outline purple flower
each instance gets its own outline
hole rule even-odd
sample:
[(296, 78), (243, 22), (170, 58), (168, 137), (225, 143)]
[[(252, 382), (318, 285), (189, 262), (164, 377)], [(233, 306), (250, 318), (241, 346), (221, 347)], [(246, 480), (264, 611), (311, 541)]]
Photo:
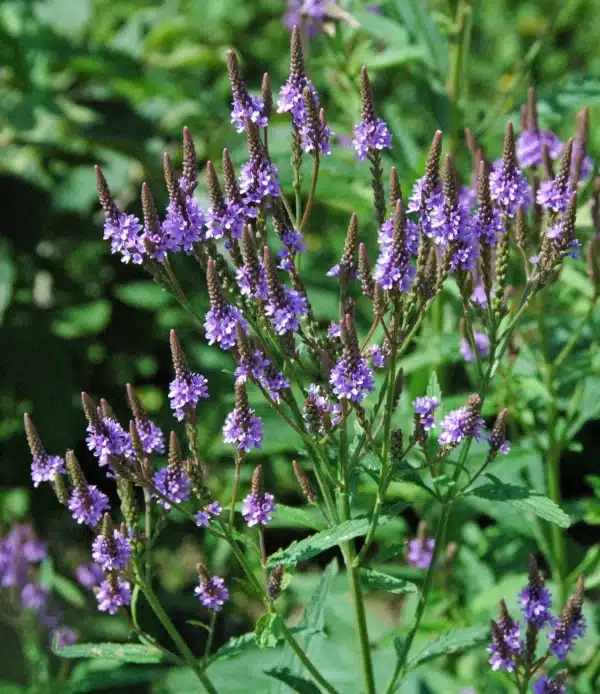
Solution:
[(308, 396), (305, 401), (303, 411), (303, 416), (308, 430), (321, 434), (325, 434), (331, 427), (336, 425), (341, 420), (341, 406), (337, 403), (332, 403), (327, 395), (320, 386), (312, 383), (309, 387)]
[(246, 124), (246, 118), (259, 127), (266, 127), (269, 121), (264, 113), (264, 101), (259, 97), (250, 95), (247, 92), (243, 94), (239, 91), (234, 96), (232, 103), (231, 121), (234, 125), (237, 132), (240, 133), (244, 131)]
[(505, 228), (500, 211), (493, 206), (490, 210), (490, 215), (484, 213), (480, 210), (477, 211), (473, 220), (474, 233), (480, 242), (492, 247), (496, 245), (501, 234), (505, 232)]
[(480, 417), (475, 415), (469, 406), (465, 406), (453, 411), (452, 411), (442, 420), (441, 425), (443, 430), (439, 437), (439, 443), (442, 445), (457, 445), (465, 438), (470, 436), (476, 438), (480, 436), (481, 430), (485, 425), (484, 420)]
[(51, 640), (55, 648), (59, 649), (76, 644), (79, 638), (79, 635), (77, 631), (67, 626), (62, 626), (53, 630), (51, 637)]
[[(582, 244), (573, 236), (568, 214), (564, 214), (557, 223), (547, 229), (546, 234), (547, 238), (551, 240), (556, 249), (572, 258), (577, 258)], [(535, 265), (540, 259), (536, 257)], [(533, 257), (529, 259), (533, 263)]]
[(543, 161), (542, 151), (544, 145), (546, 145), (551, 159), (555, 159), (559, 157), (564, 146), (559, 137), (551, 131), (541, 129), (537, 131), (531, 129), (525, 129), (519, 134), (516, 145), (516, 154), (520, 168), (529, 168), (541, 165)]
[[(417, 269), (411, 264), (411, 255), (418, 250), (418, 226), (410, 220), (403, 219), (401, 227), (395, 233), (393, 217), (382, 224), (378, 236), (380, 252), (373, 275), (383, 289), (399, 292), (406, 292), (410, 291)], [(403, 214), (399, 209), (393, 214)]]
[(54, 480), (57, 474), (65, 473), (64, 461), (62, 457), (49, 455), (45, 451), (40, 455), (33, 456), (31, 467), (31, 476), (35, 487), (37, 488), (41, 482)]
[(18, 524), (12, 528), (5, 538), (0, 541), (0, 587), (15, 586), (23, 587), (29, 582), (30, 570), (30, 564), (37, 564), (47, 557), (47, 546), (36, 538), (32, 527), (27, 524)]
[(249, 216), (256, 217), (257, 213), (257, 207), (264, 203), (268, 204), (268, 199), (280, 196), (280, 188), (277, 168), (262, 154), (253, 156), (250, 161), (242, 165), (240, 176), (240, 191), (243, 197), (244, 202), (248, 209)]
[(473, 292), (471, 296), (471, 300), (474, 304), (479, 306), (483, 308), (487, 307), (488, 303), (484, 285), (482, 281), (479, 281), (475, 286)]
[(112, 537), (101, 534), (96, 537), (92, 546), (92, 558), (103, 570), (108, 571), (125, 569), (131, 559), (132, 549), (130, 541), (120, 531), (115, 529), (113, 532)]
[(184, 251), (188, 254), (192, 253), (194, 244), (205, 241), (205, 227), (206, 221), (204, 213), (193, 196), (193, 189), (186, 193), (187, 188), (184, 179), (180, 179), (179, 184), (183, 200), (175, 202), (170, 202), (167, 208), (167, 213), (162, 225), (162, 231), (168, 249), (175, 252)]
[(459, 193), (459, 206), (465, 210), (470, 213), (472, 209), (476, 204), (477, 198), (477, 194), (474, 188), (467, 186), (461, 186)]
[(196, 526), (205, 528), (209, 526), (211, 518), (211, 516), (218, 516), (222, 513), (222, 508), (219, 502), (216, 501), (206, 506), (205, 506), (203, 510), (195, 514)]
[[(592, 175), (594, 167), (594, 161), (588, 156), (584, 154), (580, 169), (579, 182), (580, 185)], [(576, 138), (573, 143), (573, 147), (571, 165), (571, 173), (575, 172), (577, 165), (577, 161), (581, 151), (583, 144), (580, 138)]]
[(437, 182), (426, 197), (424, 199), (425, 179), (427, 177), (422, 177), (414, 183), (411, 196), (408, 203), (407, 212), (415, 212), (419, 214), (419, 219), (424, 234), (429, 237), (433, 237), (432, 222), (432, 217), (439, 214), (438, 210), (443, 205), (443, 194), (441, 182)]
[(97, 526), (104, 512), (109, 510), (110, 507), (107, 496), (94, 485), (86, 485), (85, 487), (73, 489), (68, 503), (68, 507), (72, 513), (74, 519), (80, 524), (84, 523), (93, 528)]
[(82, 587), (90, 590), (101, 583), (104, 578), (104, 573), (99, 565), (95, 563), (90, 563), (92, 564), (78, 566), (75, 572), (75, 578)]
[(269, 396), (274, 402), (279, 403), (281, 391), (289, 388), (290, 384), (289, 379), (273, 367), (267, 365), (259, 381), (262, 386), (267, 390)]
[(284, 16), (284, 22), (287, 28), (291, 31), (295, 25), (301, 27), (308, 38), (313, 38), (323, 31), (323, 21), (327, 15), (327, 7), (330, 5), (335, 5), (335, 0), (288, 0), (288, 8)]
[(207, 381), (205, 377), (194, 372), (186, 371), (188, 372), (178, 376), (170, 383), (169, 390), (169, 396), (171, 403), (171, 407), (177, 420), (182, 421), (185, 417), (186, 413), (194, 411), (199, 399), (208, 397)]
[(532, 694), (566, 694), (566, 688), (564, 684), (564, 680), (552, 679), (551, 681), (548, 675), (542, 675), (532, 686)]
[(283, 245), (278, 254), (282, 259), (279, 267), (284, 270), (289, 271), (292, 267), (291, 263), (295, 255), (306, 250), (303, 234), (290, 228), (283, 233), (281, 240), (284, 245)]
[(421, 569), (428, 569), (431, 563), (435, 546), (435, 539), (431, 537), (424, 538), (415, 538), (409, 541), (407, 551), (407, 560), (414, 568)]
[(352, 143), (359, 160), (365, 160), (370, 152), (374, 150), (380, 151), (384, 149), (391, 149), (392, 145), (392, 137), (387, 125), (384, 120), (379, 117), (374, 120), (363, 120), (358, 124), (354, 126), (354, 132), (355, 136)]
[(225, 587), (223, 578), (217, 576), (207, 577), (200, 579), (199, 585), (195, 588), (194, 592), (199, 598), (203, 606), (214, 611), (219, 611), (223, 605), (229, 598), (229, 590)]
[(165, 448), (165, 442), (162, 430), (147, 418), (137, 418), (135, 421), (138, 435), (144, 452), (149, 455), (155, 452), (163, 455)]
[(385, 368), (385, 359), (389, 354), (389, 348), (387, 348), (385, 344), (383, 346), (379, 345), (373, 345), (367, 350), (367, 354), (371, 359), (372, 364), (374, 368)]
[(98, 602), (98, 609), (101, 611), (106, 611), (113, 616), (121, 606), (129, 605), (131, 598), (131, 594), (130, 583), (113, 574), (111, 575), (101, 583), (96, 593), (96, 597)]
[(236, 377), (238, 381), (244, 383), (250, 378), (259, 381), (262, 377), (265, 369), (272, 363), (268, 360), (260, 349), (256, 348), (249, 356), (240, 356), (239, 362), (235, 372)]
[(120, 457), (123, 456), (129, 459), (134, 458), (134, 452), (130, 436), (115, 419), (104, 417), (100, 421), (100, 426), (88, 425), (87, 430), (88, 434), (86, 441), (88, 448), (98, 460), (100, 466), (105, 466), (109, 464), (108, 457), (112, 455)]
[(526, 178), (519, 168), (515, 165), (508, 164), (503, 161), (495, 163), (492, 171), (490, 175), (490, 186), (491, 198), (496, 201), (506, 216), (511, 218), (515, 216), (520, 205), (527, 209), (531, 203), (532, 199), (531, 188)]
[(156, 488), (166, 499), (157, 496), (158, 502), (168, 511), (172, 504), (178, 504), (187, 500), (191, 491), (191, 483), (184, 470), (177, 466), (173, 466), (169, 465), (158, 470), (153, 477), (153, 483)]
[(468, 210), (460, 206), (458, 200), (453, 200), (448, 196), (444, 196), (444, 202), (433, 210), (430, 216), (430, 234), (435, 244), (445, 252), (451, 254), (451, 263), (450, 270), (472, 270), (479, 255), (479, 244), (473, 222)]
[(266, 274), (264, 267), (260, 262), (258, 277), (256, 281), (253, 280), (250, 268), (243, 266), (236, 271), (236, 279), (242, 295), (255, 299), (267, 300), (268, 296), (268, 288)]
[(262, 491), (258, 491), (252, 493), (245, 497), (242, 507), (242, 514), (249, 527), (257, 525), (266, 525), (270, 522), (272, 515), (276, 510), (275, 498), (272, 494)]
[(266, 316), (271, 319), (272, 324), (275, 331), (278, 335), (283, 335), (289, 332), (297, 332), (300, 326), (299, 319), (307, 313), (308, 307), (306, 297), (300, 292), (296, 290), (284, 287), (282, 292), (269, 292), (269, 298), (264, 308)]
[(42, 612), (46, 605), (48, 597), (48, 588), (36, 583), (28, 583), (21, 589), (21, 603), (22, 607), (38, 612)]
[(331, 322), (327, 332), (330, 337), (339, 338), (340, 336), (340, 330), (341, 332), (340, 324), (335, 322)]
[(437, 397), (421, 396), (415, 399), (412, 404), (415, 410), (415, 415), (418, 415), (420, 423), (425, 431), (429, 431), (435, 427), (435, 420), (434, 411), (440, 406), (440, 402)]
[(342, 356), (337, 362), (330, 372), (329, 380), (335, 394), (341, 399), (348, 399), (360, 404), (369, 393), (375, 391), (375, 385), (373, 372), (365, 358), (361, 357), (351, 359), (347, 357)]
[(142, 226), (139, 220), (135, 215), (119, 212), (116, 217), (108, 217), (105, 222), (104, 229), (104, 240), (111, 240), (111, 253), (115, 254), (120, 253), (122, 257), (122, 262), (127, 263), (132, 262), (135, 264), (142, 264), (146, 251), (143, 243)]
[(552, 624), (552, 628), (547, 635), (550, 646), (548, 651), (556, 655), (559, 660), (563, 661), (573, 648), (575, 641), (585, 633), (587, 627), (586, 622), (581, 610), (582, 604), (583, 586), (580, 595), (576, 594), (570, 598), (560, 618), (553, 620)]
[[(486, 334), (474, 331), (474, 340), (476, 349), (479, 356), (485, 359), (489, 354), (490, 345), (488, 336)], [(463, 337), (460, 342), (460, 352), (464, 360), (468, 362), (475, 362), (476, 358), (469, 341), (467, 338)]]
[(247, 452), (254, 448), (258, 449), (261, 448), (263, 439), (263, 428), (261, 419), (255, 415), (254, 410), (250, 408), (241, 408), (235, 407), (233, 411), (227, 416), (223, 429), (223, 437), (225, 442), (235, 444), (239, 450)]
[(552, 597), (550, 591), (545, 587), (541, 581), (533, 582), (530, 580), (529, 584), (519, 593), (519, 597), (524, 616), (528, 622), (532, 622), (539, 628), (551, 623), (553, 618), (550, 612), (552, 601)]
[(236, 307), (226, 304), (219, 306), (214, 306), (207, 312), (204, 326), (206, 331), (206, 336), (210, 346), (217, 342), (222, 349), (227, 350), (235, 346), (236, 340), (236, 325), (239, 323), (243, 330), (247, 333), (248, 327), (246, 322), (243, 318), (241, 310)]
[(501, 624), (492, 623), (492, 642), (488, 648), (490, 654), (489, 663), (493, 671), (502, 670), (509, 672), (514, 672), (516, 665), (516, 660), (522, 650), (522, 645), (520, 639), (520, 624), (509, 620), (504, 624), (501, 619)]
[(214, 501), (209, 504), (206, 508), (206, 509), (210, 515), (215, 516), (219, 516), (222, 512), (222, 508), (221, 504), (217, 501)]
[(555, 179), (542, 181), (538, 191), (536, 200), (539, 205), (554, 212), (565, 212), (568, 206), (573, 191), (573, 187), (569, 181), (560, 181), (558, 175)]
[(242, 231), (245, 220), (251, 217), (255, 216), (253, 211), (242, 203), (229, 200), (224, 203), (224, 209), (219, 210), (212, 208), (206, 213), (206, 238), (211, 239), (217, 239), (222, 238), (225, 234), (239, 240), (242, 236)]

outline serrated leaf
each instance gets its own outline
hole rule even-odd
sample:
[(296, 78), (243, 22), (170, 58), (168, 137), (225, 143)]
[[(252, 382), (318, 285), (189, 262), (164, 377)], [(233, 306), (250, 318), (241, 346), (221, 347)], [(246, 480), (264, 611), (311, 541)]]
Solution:
[(267, 613), (260, 618), (257, 623), (255, 629), (255, 639), (256, 645), (260, 648), (270, 648), (275, 647), (282, 637), (282, 631), (281, 629), (282, 619), (279, 615), (271, 613)]
[(462, 630), (454, 630), (440, 636), (432, 641), (420, 652), (412, 659), (408, 663), (408, 669), (412, 670), (429, 661), (442, 656), (458, 653), (482, 645), (488, 641), (490, 631), (488, 627), (472, 627)]
[(360, 572), (361, 583), (367, 587), (386, 591), (394, 594), (413, 593), (417, 592), (418, 588), (414, 583), (374, 570), (363, 568)]
[(270, 527), (294, 528), (307, 528), (313, 530), (322, 530), (323, 526), (322, 520), (306, 509), (277, 504), (277, 513), (273, 515)]
[(287, 668), (273, 668), (273, 669), (263, 671), (268, 675), (284, 683), (293, 690), (302, 694), (320, 694), (321, 690), (312, 682), (304, 678), (294, 674)]
[(525, 511), (533, 513), (543, 519), (567, 529), (571, 524), (571, 519), (559, 506), (545, 496), (525, 487), (504, 483), (495, 476), (488, 474), (485, 476), (493, 483), (480, 486), (469, 493), (485, 500), (500, 502), (507, 502)]
[(52, 652), (59, 657), (71, 659), (74, 658), (103, 658), (122, 662), (141, 663), (157, 663), (163, 661), (165, 657), (164, 653), (160, 650), (151, 646), (139, 644), (121, 643), (88, 643), (78, 644), (61, 648), (57, 648), (56, 640), (52, 644)]

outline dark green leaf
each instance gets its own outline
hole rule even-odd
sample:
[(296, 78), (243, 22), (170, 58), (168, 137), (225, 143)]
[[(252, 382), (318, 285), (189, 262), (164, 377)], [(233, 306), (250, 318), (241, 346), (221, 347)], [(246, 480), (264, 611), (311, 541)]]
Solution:
[(115, 292), (118, 298), (123, 302), (136, 308), (154, 310), (168, 305), (171, 301), (171, 295), (154, 282), (150, 281), (136, 281), (117, 287)]
[(355, 16), (365, 31), (377, 40), (387, 45), (396, 46), (405, 46), (408, 42), (407, 32), (403, 26), (388, 18), (367, 12), (358, 12)]
[(255, 643), (260, 648), (270, 648), (275, 647), (282, 637), (282, 632), (281, 627), (282, 623), (282, 619), (279, 615), (271, 613), (267, 613), (258, 620), (255, 630)]
[(429, 661), (441, 656), (455, 654), (476, 647), (481, 646), (489, 640), (489, 627), (471, 627), (463, 630), (454, 630), (440, 636), (432, 641), (420, 652), (412, 659), (408, 663), (408, 669), (412, 670)]
[(160, 650), (151, 646), (139, 644), (122, 643), (86, 643), (58, 648), (56, 642), (52, 643), (52, 652), (59, 657), (68, 658), (99, 658), (115, 660), (121, 662), (144, 663), (156, 663), (164, 660), (164, 653)]
[(315, 508), (315, 513), (311, 513), (311, 510), (277, 504), (277, 512), (273, 517), (269, 527), (300, 528), (306, 528), (314, 530), (321, 530), (323, 527), (323, 522), (321, 518), (317, 516), (318, 509)]
[(496, 502), (507, 502), (525, 511), (533, 513), (543, 519), (567, 529), (571, 523), (570, 517), (557, 505), (553, 501), (542, 495), (525, 487), (505, 483), (490, 474), (485, 476), (492, 480), (492, 484), (482, 485), (474, 490), (469, 494), (488, 500)]
[(302, 677), (300, 677), (294, 674), (287, 668), (275, 668), (270, 670), (266, 670), (264, 673), (286, 684), (293, 690), (302, 694), (320, 694), (321, 690), (312, 682)]
[(383, 590), (394, 594), (411, 593), (417, 592), (417, 586), (412, 583), (378, 571), (364, 568), (360, 570), (361, 583), (370, 588)]
[(52, 578), (52, 589), (64, 600), (77, 607), (82, 607), (86, 604), (86, 600), (84, 594), (74, 582), (58, 574), (54, 574)]

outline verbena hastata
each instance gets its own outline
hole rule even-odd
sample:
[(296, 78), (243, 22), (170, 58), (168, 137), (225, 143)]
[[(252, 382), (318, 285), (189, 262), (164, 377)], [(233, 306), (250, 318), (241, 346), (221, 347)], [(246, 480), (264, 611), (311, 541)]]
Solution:
[[(376, 687), (361, 580), (367, 571), (371, 586), (399, 585), (391, 575), (368, 571), (380, 524), (398, 512), (384, 503), (391, 483), (404, 477), (419, 485), (437, 510), (431, 530), (423, 523), (405, 550), (406, 560), (422, 578), (415, 616), (398, 646), (383, 692), (395, 692), (405, 676), (432, 586), (456, 556), (457, 546), (445, 538), (451, 511), (463, 497), (474, 494), (489, 501), (530, 497), (529, 489), (510, 487), (494, 476), (482, 477), (499, 453), (509, 454), (506, 408), (491, 423), (482, 417), (482, 408), (517, 324), (535, 296), (559, 280), (563, 261), (581, 247), (575, 233), (578, 184), (591, 172), (586, 154), (587, 111), (581, 117), (576, 139), (565, 144), (538, 127), (531, 113), (516, 141), (512, 123), (507, 123), (502, 158), (492, 165), (470, 137), (474, 161), (472, 186), (461, 186), (451, 153), (442, 158), (442, 131), (434, 134), (423, 175), (408, 194), (401, 190), (396, 169), (390, 169), (388, 194), (384, 186), (383, 153), (393, 146), (388, 125), (377, 115), (367, 69), (360, 74), (361, 120), (355, 128), (353, 145), (359, 160), (369, 160), (376, 222), (352, 215), (340, 261), (328, 274), (340, 287), (339, 320), (327, 326), (317, 321), (299, 269), (322, 163), (332, 150), (331, 137), (317, 91), (306, 71), (299, 32), (292, 31), (290, 73), (275, 105), (267, 74), (259, 98), (247, 91), (234, 52), (227, 53), (233, 96), (231, 119), (237, 133), (245, 132), (249, 155), (238, 178), (227, 150), (223, 152), (222, 183), (212, 162), (205, 165), (210, 208), (202, 210), (193, 194), (198, 184), (197, 159), (191, 132), (183, 130), (183, 171), (178, 177), (167, 154), (163, 160), (169, 203), (162, 220), (146, 183), (142, 186), (143, 223), (117, 206), (99, 166), (96, 170), (100, 202), (106, 218), (104, 236), (124, 262), (138, 264), (179, 302), (200, 328), (200, 338), (228, 354), (235, 372), (233, 409), (222, 424), (222, 435), (233, 457), (234, 483), (232, 499), (211, 497), (197, 429), (197, 416), (217, 394), (197, 367), (190, 365), (175, 330), (170, 332), (173, 378), (168, 392), (176, 430), (170, 433), (167, 460), (164, 435), (148, 417), (132, 386), (126, 386), (132, 417), (128, 427), (118, 421), (108, 402), (82, 395), (90, 451), (121, 499), (121, 521), (105, 490), (89, 483), (83, 468), (71, 450), (64, 460), (46, 455), (29, 418), (26, 424), (33, 457), (33, 483), (50, 482), (76, 522), (89, 526), (92, 566), (82, 567), (80, 580), (95, 589), (99, 610), (112, 614), (128, 608), (143, 643), (154, 643), (136, 621), (136, 603), (143, 596), (169, 634), (180, 655), (208, 691), (214, 693), (209, 664), (194, 655), (155, 596), (152, 548), (160, 528), (152, 527), (153, 505), (184, 514), (193, 532), (209, 533), (230, 546), (254, 598), (259, 596), (266, 612), (256, 636), (286, 641), (310, 678), (329, 693), (338, 691), (315, 666), (280, 614), (277, 600), (285, 584), (284, 572), (302, 556), (294, 545), (267, 557), (264, 536), (277, 509), (276, 489), (264, 490), (261, 465), (255, 468), (251, 489), (241, 490), (240, 471), (249, 455), (263, 446), (263, 422), (248, 399), (248, 389), (257, 390), (301, 443), (293, 467), (304, 497), (321, 512), (326, 529), (303, 542), (310, 558), (338, 542), (350, 584), (365, 692), (374, 694)], [(398, 407), (404, 387), (403, 360), (434, 302), (441, 302), (446, 284), (455, 283), (463, 313), (461, 354), (474, 365), (477, 389), (459, 408), (445, 412), (436, 379), (413, 402), (409, 421), (398, 421)], [(563, 660), (584, 628), (581, 612), (583, 581), (559, 619), (549, 616), (550, 597), (533, 562), (530, 583), (520, 596), (528, 626), (523, 634), (503, 606), (499, 622), (492, 622), (491, 667), (509, 672), (522, 692), (551, 654)], [(288, 200), (269, 152), (268, 130), (275, 111), (290, 122), (295, 201)], [(186, 254), (204, 270), (210, 307), (204, 319), (196, 315), (169, 261), (174, 254)], [(195, 594), (214, 622), (235, 588), (210, 571), (210, 556), (199, 568)], [(354, 490), (362, 475), (377, 483), (369, 516), (356, 519)], [(313, 177), (305, 202), (302, 198), (300, 170), (305, 157), (312, 159)], [(357, 299), (371, 306), (371, 326), (360, 330), (355, 309)], [(535, 646), (540, 628), (549, 628), (549, 653), (536, 660)], [(539, 692), (563, 691), (564, 675), (536, 683)], [(510, 274), (525, 279), (521, 294), (507, 291)], [(263, 573), (255, 573), (248, 555), (254, 545), (261, 558)], [(142, 489), (144, 509), (139, 508), (136, 488)], [(481, 443), (470, 456), (473, 440)]]

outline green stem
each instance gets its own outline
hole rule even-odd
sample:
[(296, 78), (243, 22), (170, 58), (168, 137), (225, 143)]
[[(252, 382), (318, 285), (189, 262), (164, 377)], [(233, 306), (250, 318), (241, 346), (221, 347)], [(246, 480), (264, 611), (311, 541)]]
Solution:
[(450, 142), (450, 150), (454, 149), (458, 140), (459, 123), (458, 110), (458, 102), (461, 95), (465, 96), (466, 88), (466, 72), (471, 37), (472, 15), (471, 0), (459, 0), (456, 13), (455, 28), (455, 38), (452, 50), (450, 76), (447, 89), (450, 113), (450, 121), (448, 130)]
[(337, 690), (323, 677), (310, 660), (282, 619), (281, 622), (281, 628), (283, 636), (304, 666), (312, 676), (325, 690), (331, 694), (339, 694)]
[(217, 616), (217, 611), (213, 610), (211, 615), (209, 633), (204, 652), (204, 658), (207, 658), (210, 654), (212, 646)]
[(152, 518), (151, 514), (152, 506), (152, 495), (149, 489), (145, 488), (143, 490), (145, 506), (145, 513), (144, 518), (146, 547), (144, 559), (145, 561), (145, 580), (148, 585), (151, 585), (152, 578), (151, 557), (150, 547), (152, 542)]
[(320, 165), (320, 156), (318, 152), (315, 152), (314, 157), (314, 163), (311, 187), (302, 219), (298, 230), (301, 234), (305, 229), (309, 219), (316, 191)]
[(160, 602), (149, 585), (142, 585), (141, 589), (145, 596), (151, 608), (173, 641), (188, 665), (194, 672), (208, 694), (218, 694), (216, 689), (206, 674), (203, 670), (201, 665), (189, 648), (179, 633), (160, 603)]
[(240, 479), (241, 465), (243, 459), (241, 453), (236, 453), (235, 458), (235, 464), (234, 481), (232, 495), (231, 506), (228, 519), (229, 532), (233, 531), (235, 518), (235, 506), (237, 501)]

